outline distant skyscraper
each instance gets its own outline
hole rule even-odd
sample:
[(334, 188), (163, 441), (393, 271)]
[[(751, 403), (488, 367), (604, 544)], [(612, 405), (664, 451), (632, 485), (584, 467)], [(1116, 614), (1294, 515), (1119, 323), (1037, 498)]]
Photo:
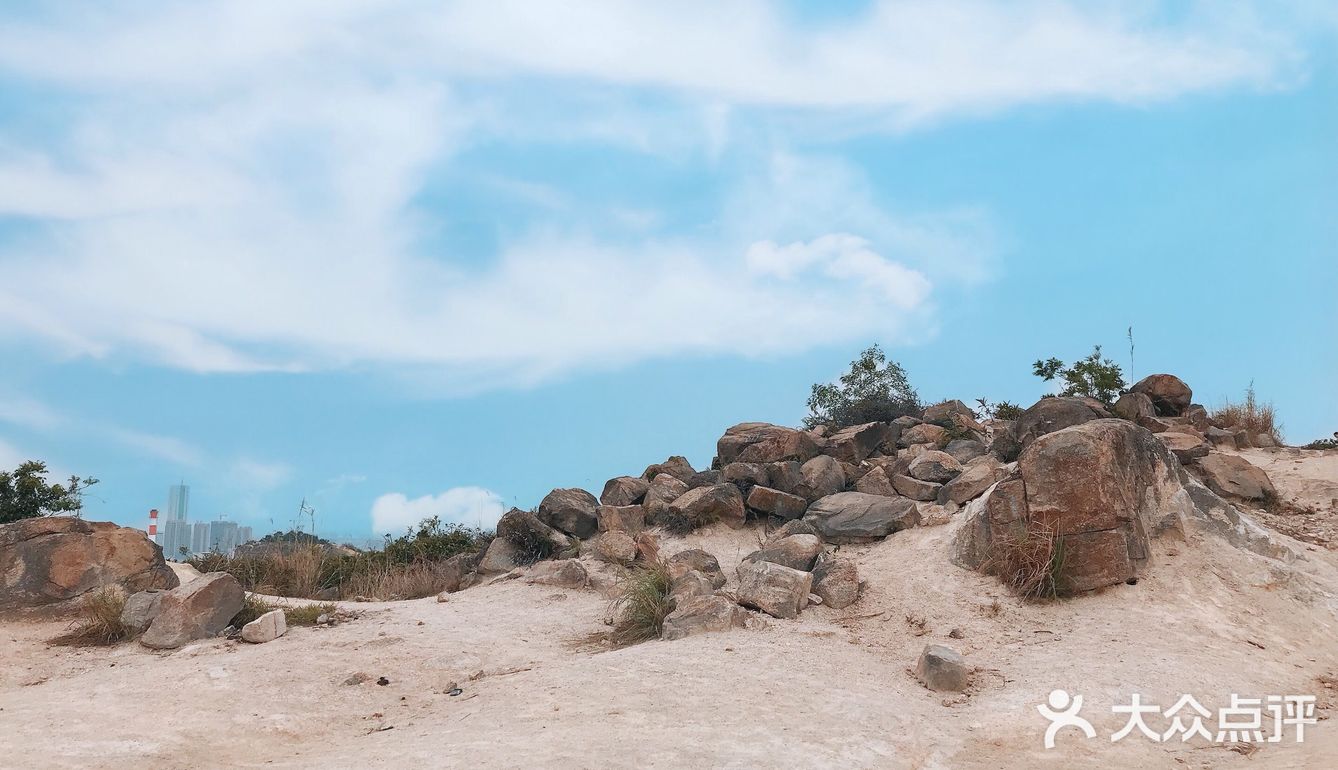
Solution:
[(170, 521), (185, 521), (188, 517), (189, 486), (183, 484), (170, 486), (166, 517)]
[(231, 556), (238, 542), (238, 527), (236, 523), (220, 519), (209, 523), (209, 551)]
[(191, 554), (193, 528), (188, 522), (168, 519), (163, 522), (162, 529), (161, 543), (164, 557), (171, 560), (182, 561)]
[(238, 528), (237, 545), (248, 543), (254, 540), (253, 531), (252, 527), (247, 526)]
[(209, 550), (209, 525), (205, 522), (196, 522), (192, 524), (191, 552), (198, 554), (207, 553)]

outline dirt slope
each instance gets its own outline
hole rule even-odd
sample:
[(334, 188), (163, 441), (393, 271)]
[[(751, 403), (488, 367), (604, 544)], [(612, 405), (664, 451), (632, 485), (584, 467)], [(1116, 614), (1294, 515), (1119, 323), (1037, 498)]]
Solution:
[[(0, 729), (5, 767), (666, 767), (1330, 767), (1338, 765), (1338, 731), (1328, 719), (1309, 729), (1305, 744), (1266, 745), (1251, 757), (1201, 740), (1160, 744), (1135, 735), (1112, 745), (1108, 736), (1124, 724), (1109, 709), (1138, 691), (1145, 701), (1166, 706), (1186, 692), (1214, 710), (1231, 695), (1316, 694), (1330, 709), (1338, 691), (1326, 686), (1338, 673), (1338, 557), (1324, 546), (1291, 542), (1306, 558), (1289, 568), (1211, 538), (1158, 542), (1152, 573), (1137, 584), (1055, 604), (1021, 605), (991, 579), (955, 568), (946, 560), (951, 524), (900, 533), (879, 544), (844, 548), (870, 583), (865, 597), (845, 611), (813, 606), (796, 621), (769, 621), (766, 628), (606, 651), (585, 641), (601, 630), (608, 603), (596, 594), (505, 582), (461, 592), (442, 604), (429, 600), (361, 605), (362, 618), (330, 629), (300, 629), (261, 647), (210, 639), (170, 654), (151, 653), (132, 644), (109, 650), (48, 649), (42, 642), (60, 628), (52, 624), (0, 624)], [(973, 693), (948, 698), (924, 690), (907, 672), (924, 644), (951, 644), (980, 668)], [(1035, 709), (1055, 687), (1083, 695), (1098, 738), (1063, 731), (1055, 751), (1041, 747), (1046, 722)], [(666, 553), (699, 545), (716, 554), (727, 572), (755, 546), (756, 532), (719, 530), (664, 541)], [(373, 677), (362, 685), (341, 684), (355, 671)], [(464, 691), (457, 697), (442, 694), (452, 681)]]

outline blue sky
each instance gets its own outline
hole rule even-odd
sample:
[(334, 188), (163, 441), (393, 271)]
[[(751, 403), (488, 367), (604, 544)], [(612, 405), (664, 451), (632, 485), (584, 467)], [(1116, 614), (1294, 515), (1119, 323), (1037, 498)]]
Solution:
[(796, 2), (606, 3), (293, 1), (7, 4), (0, 19), (0, 466), (41, 458), (58, 472), (100, 477), (85, 515), (137, 525), (179, 479), (192, 485), (192, 517), (225, 515), (263, 531), (288, 526), (303, 496), (318, 508), (318, 529), (350, 538), (397, 530), (426, 514), (487, 526), (505, 505), (533, 506), (553, 486), (588, 487), (679, 453), (704, 466), (725, 426), (748, 419), (797, 424), (811, 383), (834, 378), (863, 347), (876, 341), (905, 366), (923, 397), (1032, 401), (1046, 390), (1029, 372), (1036, 357), (1079, 358), (1097, 343), (1128, 369), (1127, 327), (1137, 341), (1132, 373), (1177, 372), (1209, 407), (1254, 387), (1278, 407), (1288, 439), (1300, 443), (1338, 430), (1338, 63), (1334, 55), (1338, 16), (1327, 3)]

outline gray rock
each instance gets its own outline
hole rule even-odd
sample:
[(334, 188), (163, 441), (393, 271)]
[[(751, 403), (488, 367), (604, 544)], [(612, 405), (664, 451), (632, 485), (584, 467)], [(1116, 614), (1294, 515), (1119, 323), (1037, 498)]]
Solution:
[(241, 630), (241, 637), (243, 641), (254, 644), (265, 643), (278, 638), (286, 633), (287, 629), (286, 617), (283, 609), (275, 609), (261, 615), (254, 620), (244, 625)]
[(163, 589), (151, 589), (133, 594), (126, 599), (121, 616), (121, 622), (133, 636), (143, 633), (157, 616), (161, 609), (161, 602), (167, 591)]
[(797, 490), (803, 482), (803, 476), (801, 470), (801, 464), (795, 461), (784, 461), (766, 464), (768, 479), (766, 486), (790, 494), (798, 494)]
[(823, 599), (824, 604), (835, 609), (842, 609), (854, 603), (859, 597), (862, 587), (855, 564), (848, 559), (825, 552), (817, 556), (812, 570), (813, 578), (812, 592)]
[(809, 535), (820, 536), (816, 529), (810, 524), (800, 519), (795, 519), (786, 522), (781, 526), (769, 533), (765, 544), (768, 545), (786, 537), (793, 535)]
[(670, 456), (665, 462), (649, 465), (641, 476), (653, 482), (660, 474), (667, 474), (683, 482), (687, 483), (696, 472), (690, 463), (683, 456)]
[(987, 489), (1006, 475), (1005, 468), (992, 456), (986, 455), (968, 462), (961, 473), (948, 482), (940, 489), (936, 498), (941, 506), (950, 502), (961, 505), (985, 492)]
[(721, 470), (721, 481), (734, 484), (739, 487), (740, 491), (745, 494), (755, 485), (760, 485), (764, 486), (769, 483), (768, 471), (765, 465), (758, 463), (735, 462), (724, 466)]
[(936, 499), (942, 488), (943, 484), (916, 479), (910, 476), (897, 474), (892, 480), (892, 485), (896, 494), (918, 501), (928, 502)]
[(506, 573), (520, 566), (516, 546), (506, 539), (501, 537), (494, 537), (477, 566), (477, 572), (487, 574)]
[(599, 502), (593, 495), (581, 488), (554, 489), (540, 503), (537, 514), (539, 520), (551, 527), (568, 535), (583, 539), (593, 536), (597, 530), (598, 523), (597, 512)]
[(762, 561), (780, 564), (797, 570), (808, 571), (812, 569), (815, 558), (823, 551), (823, 542), (818, 536), (798, 534), (770, 542), (763, 548), (750, 554), (744, 558), (743, 563), (753, 563)]
[(822, 498), (811, 505), (804, 519), (814, 527), (827, 542), (838, 543), (865, 542), (884, 537), (894, 532), (916, 525), (920, 518), (914, 502), (905, 498), (891, 498), (856, 492), (842, 492)]
[(853, 464), (857, 464), (875, 452), (886, 440), (889, 429), (888, 423), (871, 422), (865, 424), (846, 427), (839, 430), (827, 438), (825, 453), (841, 461)]
[(885, 467), (879, 466), (867, 470), (854, 484), (854, 491), (875, 495), (893, 497), (899, 494), (888, 475)]
[(226, 572), (211, 572), (166, 593), (161, 600), (159, 612), (140, 639), (142, 645), (155, 649), (174, 649), (194, 640), (216, 636), (243, 607), (245, 592), (236, 578)]
[(666, 568), (672, 580), (676, 579), (687, 572), (695, 570), (703, 574), (711, 580), (713, 588), (717, 589), (723, 587), (726, 582), (726, 578), (721, 569), (717, 559), (712, 555), (700, 549), (689, 549), (673, 555), (666, 562)]
[(928, 450), (914, 458), (910, 464), (908, 475), (919, 480), (937, 483), (946, 483), (962, 472), (963, 467), (955, 458), (945, 452), (934, 450)]
[(600, 496), (599, 502), (604, 505), (615, 506), (627, 506), (641, 503), (649, 489), (649, 481), (642, 478), (627, 476), (612, 478), (607, 482)]
[(1215, 493), (1219, 495), (1253, 501), (1262, 501), (1276, 496), (1276, 490), (1265, 472), (1242, 457), (1217, 453), (1213, 453), (1199, 459), (1195, 465), (1205, 485)]
[(812, 584), (812, 575), (808, 572), (794, 569), (770, 562), (763, 561), (742, 564), (739, 569), (740, 585), (738, 591), (738, 601), (741, 605), (762, 611), (777, 618), (790, 619), (796, 617), (807, 604)]
[(970, 439), (954, 439), (948, 443), (944, 450), (948, 454), (955, 458), (958, 462), (964, 465), (974, 459), (986, 455), (988, 450), (984, 443), (978, 440)]
[(1147, 394), (1139, 392), (1128, 392), (1121, 395), (1114, 405), (1112, 410), (1116, 416), (1141, 424), (1142, 421), (1156, 416), (1156, 412), (1151, 399)]
[(552, 586), (571, 589), (577, 589), (584, 588), (588, 581), (589, 576), (587, 571), (578, 559), (563, 559), (541, 562), (531, 567), (525, 577), (525, 583)]
[(807, 510), (808, 502), (805, 498), (763, 486), (755, 486), (750, 491), (747, 497), (747, 507), (759, 513), (786, 519), (797, 519), (802, 517)]
[(717, 443), (717, 468), (736, 461), (764, 463), (792, 460), (804, 462), (818, 454), (818, 447), (813, 436), (805, 432), (786, 427), (763, 423), (740, 423), (729, 428)]
[(930, 690), (942, 692), (960, 692), (965, 690), (969, 683), (971, 669), (964, 658), (958, 653), (950, 648), (940, 645), (926, 645), (916, 665), (916, 677)]
[(505, 539), (515, 546), (515, 558), (520, 563), (528, 563), (564, 552), (572, 547), (572, 542), (566, 535), (546, 523), (534, 513), (513, 508), (499, 519), (495, 530), (498, 539)]
[(599, 532), (619, 531), (634, 535), (644, 529), (645, 525), (646, 509), (641, 505), (602, 505), (597, 510), (598, 526)]
[(801, 466), (801, 483), (794, 493), (806, 498), (810, 502), (841, 491), (845, 488), (846, 481), (843, 469), (837, 460), (827, 455), (820, 455), (809, 460)]
[(676, 603), (674, 611), (664, 619), (661, 639), (671, 641), (702, 633), (716, 633), (744, 627), (747, 615), (746, 611), (725, 597), (712, 595), (688, 597)]
[(1174, 375), (1166, 374), (1154, 374), (1144, 378), (1130, 388), (1131, 392), (1142, 393), (1148, 396), (1152, 402), (1158, 416), (1182, 416), (1190, 405), (1192, 400), (1192, 391), (1187, 384)]
[(669, 592), (670, 596), (677, 604), (687, 599), (699, 596), (708, 596), (714, 594), (715, 587), (710, 578), (697, 570), (689, 570), (672, 579)]

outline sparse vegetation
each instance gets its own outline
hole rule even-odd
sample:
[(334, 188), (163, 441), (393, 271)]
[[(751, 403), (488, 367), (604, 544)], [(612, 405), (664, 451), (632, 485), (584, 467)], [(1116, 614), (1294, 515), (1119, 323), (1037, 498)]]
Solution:
[(1025, 527), (996, 534), (991, 555), (982, 569), (998, 575), (1019, 597), (1029, 601), (1040, 601), (1058, 598), (1064, 594), (1062, 575), (1064, 561), (1063, 544), (1055, 529), (1032, 519)]
[(1002, 420), (1015, 420), (1024, 410), (1019, 405), (1006, 401), (993, 403), (984, 398), (977, 398), (978, 412), (981, 417)]
[(1338, 431), (1334, 431), (1333, 438), (1315, 440), (1303, 446), (1306, 449), (1338, 449)]
[(452, 555), (484, 550), (493, 537), (492, 533), (439, 522), (434, 518), (425, 520), (399, 538), (387, 541), (386, 550), (365, 552), (330, 547), (324, 544), (298, 541), (286, 547), (242, 551), (231, 557), (219, 554), (204, 554), (191, 559), (190, 563), (202, 572), (225, 571), (235, 576), (247, 590), (270, 595), (323, 599), (362, 596), (375, 599), (406, 599), (430, 596), (444, 589), (448, 582), (443, 562)]
[(671, 580), (665, 566), (661, 563), (651, 563), (633, 569), (625, 579), (622, 593), (614, 602), (616, 617), (609, 639), (616, 646), (620, 647), (658, 638), (662, 632), (664, 620), (674, 609), (674, 604), (669, 595)]
[(1282, 426), (1276, 419), (1276, 411), (1271, 403), (1257, 401), (1255, 390), (1252, 381), (1246, 390), (1244, 400), (1240, 403), (1227, 402), (1211, 413), (1211, 420), (1214, 424), (1226, 429), (1245, 430), (1252, 438), (1258, 435), (1266, 435), (1279, 445), (1283, 444)]
[(1033, 373), (1044, 380), (1051, 381), (1057, 378), (1066, 384), (1058, 395), (1065, 396), (1084, 396), (1094, 398), (1108, 405), (1112, 404), (1121, 392), (1127, 388), (1120, 367), (1111, 360), (1102, 358), (1101, 346), (1097, 345), (1089, 356), (1068, 366), (1058, 359), (1037, 360), (1033, 365)]
[(88, 487), (98, 483), (97, 479), (71, 476), (66, 485), (48, 483), (46, 479), (47, 469), (43, 462), (29, 461), (21, 464), (12, 472), (0, 471), (0, 525), (25, 519), (58, 514), (78, 514), (82, 507), (83, 497)]
[(51, 640), (51, 644), (66, 646), (106, 646), (115, 644), (129, 637), (129, 630), (120, 621), (127, 596), (117, 588), (104, 588), (89, 593), (84, 598), (80, 608), (80, 616), (66, 632)]
[(807, 405), (810, 412), (804, 423), (809, 428), (824, 425), (836, 428), (876, 421), (890, 421), (902, 416), (921, 414), (923, 407), (904, 370), (897, 362), (887, 360), (883, 352), (876, 344), (861, 353), (860, 357), (852, 362), (850, 370), (839, 378), (839, 384), (826, 383), (813, 385)]
[(231, 620), (228, 624), (239, 629), (246, 624), (275, 609), (277, 607), (254, 593), (247, 593), (244, 599), (242, 608)]
[(284, 610), (286, 623), (291, 626), (314, 626), (321, 616), (334, 616), (338, 611), (337, 605), (330, 603), (324, 603), (291, 607), (285, 607)]

